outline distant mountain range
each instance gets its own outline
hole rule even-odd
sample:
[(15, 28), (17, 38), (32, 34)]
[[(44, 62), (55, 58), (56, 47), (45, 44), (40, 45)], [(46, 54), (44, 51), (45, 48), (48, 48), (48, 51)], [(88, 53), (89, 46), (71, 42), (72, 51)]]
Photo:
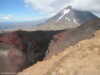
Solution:
[(37, 28), (38, 26), (38, 25), (43, 23), (47, 20), (45, 19), (36, 21), (26, 22), (4, 22), (6, 23), (2, 22), (0, 24), (0, 30), (3, 30), (16, 28), (31, 28), (36, 26)]

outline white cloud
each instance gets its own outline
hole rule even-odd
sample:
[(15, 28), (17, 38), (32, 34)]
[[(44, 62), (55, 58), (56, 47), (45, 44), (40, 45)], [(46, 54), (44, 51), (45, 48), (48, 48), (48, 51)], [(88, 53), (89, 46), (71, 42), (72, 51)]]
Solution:
[(34, 17), (27, 18), (29, 17), (17, 17), (9, 15), (4, 14), (0, 14), (0, 22), (7, 22), (5, 21), (9, 22), (13, 22), (11, 21), (15, 22), (19, 22), (23, 21), (21, 22), (28, 21), (32, 21), (38, 17), (32, 18)]
[(24, 0), (26, 4), (26, 6), (30, 7), (35, 10), (39, 11), (43, 13), (53, 13), (57, 12), (63, 8), (68, 4), (68, 0), (67, 1), (65, 0)]
[(2, 21), (14, 19), (12, 18), (14, 17), (10, 15), (0, 14), (0, 20)]
[(51, 16), (51, 14), (56, 13), (69, 5), (71, 5), (75, 8), (81, 10), (86, 10), (97, 13), (100, 13), (100, 0), (24, 0), (26, 4), (26, 7), (30, 8), (34, 10), (36, 10), (43, 13), (49, 13)]
[(85, 10), (90, 11), (96, 13), (100, 13), (100, 0), (73, 0), (72, 3), (71, 3), (74, 8), (81, 10)]

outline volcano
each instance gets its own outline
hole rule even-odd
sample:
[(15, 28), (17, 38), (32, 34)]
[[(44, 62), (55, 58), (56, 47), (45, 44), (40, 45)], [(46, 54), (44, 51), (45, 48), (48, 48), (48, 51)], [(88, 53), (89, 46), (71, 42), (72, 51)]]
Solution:
[(71, 7), (73, 6), (68, 6), (68, 7), (59, 12), (58, 14), (48, 20), (43, 24), (41, 26), (45, 29), (49, 29), (53, 30), (57, 29), (55, 30), (64, 29), (74, 28), (79, 26), (93, 19), (96, 19), (98, 17), (96, 16), (90, 12), (86, 11), (83, 11), (77, 10), (73, 8)]

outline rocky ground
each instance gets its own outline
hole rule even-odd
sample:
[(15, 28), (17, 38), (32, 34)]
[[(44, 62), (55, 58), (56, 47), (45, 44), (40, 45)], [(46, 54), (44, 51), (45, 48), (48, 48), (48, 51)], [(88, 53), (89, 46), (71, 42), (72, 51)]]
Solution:
[(39, 62), (36, 64), (24, 70), (22, 71), (24, 72), (21, 72), (17, 75), (23, 75), (21, 74), (26, 75), (100, 75), (100, 31), (98, 31), (95, 33), (95, 37), (93, 37), (93, 38), (82, 41), (73, 46), (71, 46), (69, 47), (59, 54), (55, 56), (53, 56), (49, 59), (45, 60), (41, 62)]
[(51, 56), (56, 54), (62, 51), (66, 48), (70, 46), (74, 45), (80, 41), (87, 39), (88, 39), (94, 36), (94, 34), (93, 33), (98, 30), (100, 30), (100, 20), (98, 19), (94, 20), (93, 20), (86, 23), (82, 25), (77, 28), (71, 29), (67, 31), (62, 32), (55, 35), (54, 34), (53, 40), (50, 41), (48, 49), (46, 53), (46, 57), (44, 58), (48, 58), (51, 57)]

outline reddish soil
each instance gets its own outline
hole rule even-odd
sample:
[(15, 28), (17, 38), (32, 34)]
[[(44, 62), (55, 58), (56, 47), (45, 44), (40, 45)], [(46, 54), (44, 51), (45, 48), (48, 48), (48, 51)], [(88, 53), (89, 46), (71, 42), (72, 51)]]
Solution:
[(13, 45), (18, 48), (23, 50), (25, 47), (23, 41), (21, 37), (18, 33), (14, 32), (10, 33), (8, 33), (1, 36), (0, 37), (0, 42), (2, 42), (8, 44)]

